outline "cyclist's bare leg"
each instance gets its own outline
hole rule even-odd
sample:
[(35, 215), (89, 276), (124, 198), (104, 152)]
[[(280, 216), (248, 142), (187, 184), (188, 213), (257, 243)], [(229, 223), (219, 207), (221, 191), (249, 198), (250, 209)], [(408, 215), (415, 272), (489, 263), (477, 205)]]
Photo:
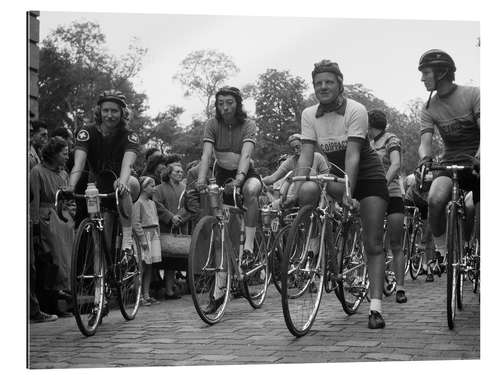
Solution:
[(444, 176), (439, 176), (432, 182), (429, 193), (428, 200), (429, 221), (436, 248), (443, 256), (446, 254), (445, 233), (446, 229), (446, 207), (451, 198), (452, 182), (451, 178)]
[(392, 252), (393, 256), (392, 268), (395, 274), (396, 278), (397, 287), (403, 287), (404, 283), (405, 269), (405, 265), (404, 258), (402, 250), (402, 240), (404, 220), (404, 213), (393, 213), (388, 216), (388, 232), (390, 240), (390, 248)]
[[(132, 214), (132, 204), (133, 206), (132, 198), (136, 199), (140, 190), (140, 186), (138, 181), (134, 176), (130, 176), (127, 183), (127, 187), (129, 191), (125, 191), (120, 198), (120, 204), (123, 211), (128, 217), (124, 217), (124, 216), (120, 214), (120, 221), (122, 228), (122, 249), (129, 249), (132, 245), (132, 224), (131, 220)], [(117, 182), (115, 181), (115, 187)]]
[(374, 298), (381, 302), (383, 290), (385, 269), (385, 255), (383, 247), (383, 226), (387, 203), (383, 198), (376, 196), (371, 196), (365, 198), (360, 201), (360, 211), (362, 226), (364, 233), (364, 244), (367, 257), (368, 275), (370, 283), (370, 290), (372, 302)]
[(243, 186), (242, 192), (243, 194), (244, 204), (247, 209), (245, 213), (245, 242), (244, 249), (247, 249), (253, 251), (253, 246), (259, 210), (258, 203), (258, 197), (260, 193), (262, 187), (261, 182), (256, 178), (252, 177), (247, 179)]
[(468, 192), (465, 197), (464, 201), (465, 205), (465, 217), (466, 217), (464, 229), (465, 239), (468, 242), (471, 238), (474, 229), (475, 215), (475, 206), (473, 202), (473, 199), (472, 192)]

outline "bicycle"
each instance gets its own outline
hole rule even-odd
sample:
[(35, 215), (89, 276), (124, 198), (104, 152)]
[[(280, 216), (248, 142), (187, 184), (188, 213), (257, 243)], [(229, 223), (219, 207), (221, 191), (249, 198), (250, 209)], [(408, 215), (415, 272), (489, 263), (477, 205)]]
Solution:
[(463, 286), (464, 276), (467, 270), (466, 257), (464, 251), (464, 235), (465, 213), (464, 192), (459, 186), (458, 171), (474, 170), (472, 166), (455, 164), (451, 165), (442, 165), (432, 164), (428, 170), (446, 171), (450, 171), (452, 175), (452, 196), (450, 201), (447, 206), (446, 242), (447, 252), (446, 270), (447, 278), (447, 320), (449, 329), (453, 329), (455, 325), (456, 309), (462, 310), (463, 306)]
[[(244, 208), (239, 206), (236, 188), (233, 193), (233, 199), (236, 205), (223, 204), (222, 192), (225, 190), (217, 185), (211, 180), (208, 189), (210, 210), (211, 214), (202, 218), (195, 227), (192, 236), (188, 261), (189, 273), (188, 281), (195, 309), (202, 320), (211, 325), (217, 323), (222, 319), (228, 303), (230, 292), (238, 290), (239, 284), (243, 285), (243, 294), (251, 306), (256, 309), (262, 306), (266, 297), (269, 271), (267, 254), (261, 232), (257, 230), (254, 245), (254, 260), (247, 271), (241, 270), (241, 263), (244, 241)], [(216, 288), (223, 291), (223, 300), (212, 313), (205, 308), (215, 299), (214, 292)], [(237, 231), (240, 235), (239, 247), (233, 237), (229, 234)]]
[[(334, 234), (333, 225), (340, 214), (334, 206), (330, 204), (326, 191), (327, 182), (339, 182), (345, 184), (347, 194), (349, 194), (348, 179), (325, 174), (314, 176), (295, 176), (292, 181), (315, 181), (319, 183), (321, 188), (320, 202), (317, 207), (307, 205), (301, 208), (291, 226), (281, 266), (282, 306), (285, 322), (290, 332), (297, 337), (305, 336), (313, 324), (319, 308), (325, 283), (325, 276), (328, 272), (328, 278), (336, 286), (331, 288), (338, 292), (343, 301), (343, 306), (346, 311), (355, 311), (366, 294), (368, 289), (367, 281), (366, 263), (363, 256), (356, 259), (355, 255), (362, 251), (362, 243), (359, 236), (360, 230), (351, 231), (353, 217), (346, 208), (343, 212), (342, 224), (336, 232), (334, 247), (328, 246), (333, 250), (333, 254), (327, 254), (327, 243), (334, 239), (326, 237)], [(359, 298), (355, 302), (347, 301), (347, 295), (353, 295)], [(326, 270), (326, 258), (334, 260), (330, 264), (332, 269)], [(338, 255), (339, 244), (342, 244), (341, 256)], [(354, 246), (347, 246), (348, 240)], [(360, 274), (364, 281), (360, 283)]]
[[(115, 289), (118, 297), (118, 303), (122, 316), (127, 320), (133, 320), (138, 312), (142, 286), (142, 264), (140, 247), (135, 239), (130, 251), (121, 250), (121, 243), (122, 237), (118, 214), (120, 209), (118, 188), (114, 192), (106, 194), (97, 193), (98, 209), (97, 213), (92, 213), (79, 224), (73, 245), (71, 267), (71, 290), (73, 306), (73, 312), (78, 328), (84, 336), (91, 336), (95, 334), (107, 308), (105, 299), (109, 301)], [(106, 212), (110, 214), (106, 219), (112, 221), (111, 238), (104, 227), (104, 213), (99, 200), (114, 199), (117, 208)], [(89, 197), (85, 194), (70, 193), (59, 190), (56, 194), (56, 209), (61, 220), (66, 221), (61, 215), (61, 201), (64, 197), (80, 199), (85, 199), (89, 204)]]
[[(405, 206), (405, 237), (409, 238), (409, 251), (408, 266), (411, 278), (415, 281), (421, 273), (425, 251), (424, 238), (424, 230), (425, 232), (424, 224), (421, 218), (420, 209), (416, 206), (409, 206)], [(433, 260), (429, 260), (428, 265), (431, 266)]]

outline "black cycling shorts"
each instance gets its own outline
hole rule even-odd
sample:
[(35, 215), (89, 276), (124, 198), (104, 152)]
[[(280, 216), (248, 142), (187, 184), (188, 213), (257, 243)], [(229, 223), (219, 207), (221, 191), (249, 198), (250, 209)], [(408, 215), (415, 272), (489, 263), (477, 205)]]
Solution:
[[(464, 170), (458, 172), (459, 185), (462, 190), (469, 191), (473, 191), (473, 200), (474, 204), (480, 202), (480, 180), (479, 176), (474, 175), (471, 170)], [(446, 176), (452, 179), (452, 172), (448, 171), (436, 171), (434, 177), (435, 178), (441, 176)]]
[(391, 197), (390, 196), (389, 201), (387, 208), (387, 215), (390, 215), (395, 213), (399, 213), (404, 214), (404, 207), (403, 198), (401, 197)]
[[(217, 185), (223, 188), (225, 184), (231, 180), (236, 178), (238, 170), (228, 170), (223, 168), (216, 165), (214, 173), (216, 180)], [(252, 177), (256, 178), (260, 180), (260, 176), (251, 165), (248, 170), (242, 185), (241, 188), (247, 180)], [(228, 197), (224, 196), (224, 204), (234, 205), (232, 197)]]
[(389, 195), (386, 180), (361, 180), (357, 182), (356, 187), (353, 193), (353, 197), (359, 201), (367, 197), (374, 196), (378, 196), (385, 200), (389, 203)]

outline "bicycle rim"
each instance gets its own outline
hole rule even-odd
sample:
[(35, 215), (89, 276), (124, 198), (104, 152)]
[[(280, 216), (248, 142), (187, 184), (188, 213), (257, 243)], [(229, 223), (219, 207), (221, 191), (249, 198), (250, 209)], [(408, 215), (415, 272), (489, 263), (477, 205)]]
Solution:
[(368, 278), (366, 261), (363, 252), (363, 245), (359, 230), (353, 224), (345, 224), (349, 227), (339, 234), (338, 239), (342, 245), (340, 265), (340, 272), (338, 280), (339, 285), (337, 297), (338, 297), (346, 314), (351, 315), (355, 313), (366, 296), (368, 291)]
[(449, 329), (453, 329), (455, 319), (457, 303), (457, 292), (458, 270), (457, 243), (457, 225), (456, 220), (458, 220), (455, 206), (451, 207), (447, 223), (447, 263), (446, 267), (447, 279), (447, 320)]
[(127, 320), (134, 320), (138, 310), (142, 287), (142, 260), (140, 248), (136, 239), (134, 238), (130, 254), (125, 254), (120, 251), (120, 255), (117, 259), (116, 268), (116, 278), (118, 290), (118, 303), (123, 317)]
[(321, 245), (321, 224), (318, 216), (312, 206), (308, 205), (300, 209), (292, 224), (287, 241), (281, 269), (282, 277), (282, 305), (285, 322), (290, 332), (297, 337), (304, 336), (310, 329), (314, 321), (320, 305), (323, 288), (325, 263), (324, 257), (319, 257), (320, 249), (314, 247)]
[(254, 261), (250, 270), (244, 274), (243, 283), (247, 299), (252, 307), (256, 309), (262, 306), (266, 297), (268, 282), (269, 269), (265, 236), (260, 230), (256, 232), (254, 244)]
[(457, 225), (456, 232), (456, 253), (458, 261), (457, 270), (457, 292), (457, 308), (462, 311), (463, 305), (463, 293), (464, 271), (465, 266), (464, 261), (464, 256), (463, 237), (462, 239), (463, 231), (463, 223), (460, 217), (457, 214), (457, 218), (456, 225)]
[(409, 261), (410, 265), (410, 274), (413, 280), (417, 279), (418, 275), (419, 275), (423, 265), (423, 260), (421, 251), (419, 250), (419, 246), (422, 246), (423, 236), (423, 230), (421, 226), (416, 226), (412, 237), (410, 251), (410, 257)]
[(87, 218), (81, 222), (78, 228), (73, 248), (71, 273), (73, 308), (73, 313), (78, 327), (84, 336), (92, 336), (96, 332), (102, 316), (104, 301), (104, 258), (102, 250), (102, 234), (96, 227), (94, 222)]
[[(230, 262), (227, 258), (227, 253), (226, 249), (232, 245), (228, 242), (225, 242), (223, 250), (222, 245), (222, 228), (216, 218), (212, 216), (205, 216), (197, 224), (192, 234), (188, 264), (189, 271), (188, 280), (193, 302), (196, 310), (201, 319), (208, 324), (214, 324), (221, 320), (225, 310), (229, 297), (231, 276), (230, 267)], [(224, 299), (221, 305), (214, 311), (209, 311), (208, 309), (212, 302), (220, 298)], [(218, 289), (216, 299), (214, 295), (216, 287)], [(224, 241), (229, 237), (225, 234)], [(225, 258), (221, 261), (221, 255)]]
[(281, 262), (284, 254), (288, 236), (289, 236), (290, 225), (287, 225), (279, 231), (276, 237), (272, 246), (271, 255), (269, 259), (270, 263), (270, 271), (272, 280), (274, 285), (279, 293), (281, 294)]

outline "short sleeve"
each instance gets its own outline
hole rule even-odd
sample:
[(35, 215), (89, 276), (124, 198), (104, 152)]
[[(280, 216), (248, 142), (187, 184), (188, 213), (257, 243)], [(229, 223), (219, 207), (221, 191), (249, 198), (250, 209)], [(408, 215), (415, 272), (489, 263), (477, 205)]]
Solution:
[(203, 141), (204, 142), (209, 142), (215, 144), (216, 142), (216, 120), (214, 119), (210, 119), (206, 124), (204, 132)]
[(249, 142), (256, 143), (256, 126), (255, 122), (247, 119), (243, 125), (242, 139), (242, 143)]
[(89, 128), (88, 127), (84, 127), (78, 131), (75, 138), (75, 149), (79, 149), (84, 151), (88, 153), (90, 141), (91, 141), (91, 132)]
[(317, 142), (317, 136), (316, 132), (314, 128), (313, 120), (309, 114), (313, 113), (306, 108), (302, 113), (301, 120), (301, 131), (302, 141), (310, 141)]
[(364, 141), (366, 139), (368, 132), (368, 115), (366, 110), (363, 106), (358, 104), (354, 106), (347, 119), (346, 124), (347, 132), (347, 136), (349, 140), (360, 140)]
[(131, 151), (137, 154), (139, 151), (139, 139), (136, 133), (134, 132), (128, 132), (127, 137), (127, 144), (126, 142), (125, 152), (130, 151)]
[(283, 174), (283, 175), (294, 169), (294, 167), (293, 156), (289, 156), (278, 168), (277, 173), (279, 175)]
[(420, 114), (420, 134), (423, 134), (428, 132), (433, 133), (434, 133), (434, 124), (431, 116), (429, 112), (424, 108), (422, 108)]
[(388, 154), (389, 156), (392, 151), (396, 151), (401, 152), (401, 141), (396, 135), (392, 134), (387, 138), (385, 145), (387, 156)]

